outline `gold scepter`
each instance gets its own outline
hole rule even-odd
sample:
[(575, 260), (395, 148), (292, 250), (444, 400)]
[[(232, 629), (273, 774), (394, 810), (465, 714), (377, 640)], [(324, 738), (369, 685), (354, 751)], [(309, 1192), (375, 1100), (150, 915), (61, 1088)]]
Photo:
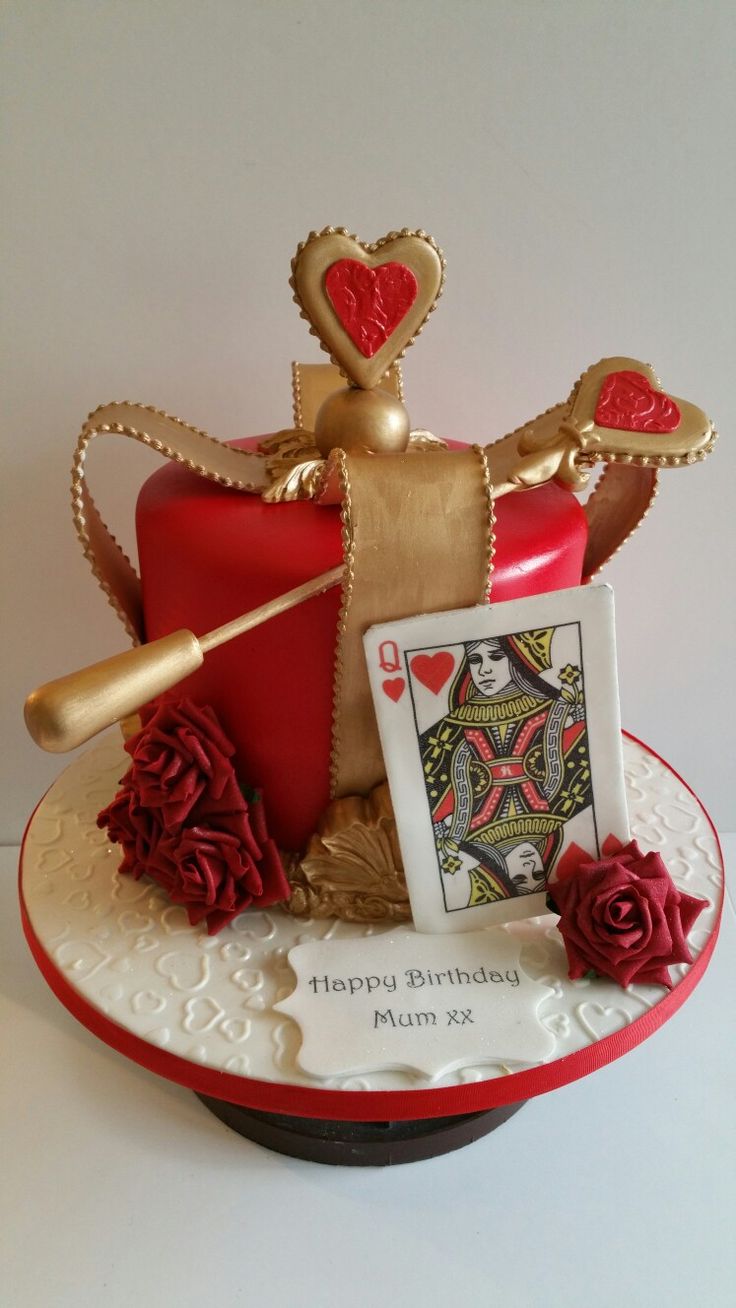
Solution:
[(208, 652), (338, 584), (343, 576), (344, 566), (340, 565), (199, 637), (187, 629), (181, 629), (154, 641), (128, 650), (43, 685), (28, 695), (24, 709), (26, 725), (34, 741), (47, 752), (62, 753), (81, 745), (106, 728), (137, 712), (142, 706), (171, 688), (199, 668)]

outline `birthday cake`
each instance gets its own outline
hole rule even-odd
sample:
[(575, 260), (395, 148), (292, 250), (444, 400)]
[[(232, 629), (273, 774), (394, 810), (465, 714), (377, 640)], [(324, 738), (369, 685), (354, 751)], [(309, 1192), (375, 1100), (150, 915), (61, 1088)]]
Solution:
[[(122, 852), (122, 872), (152, 878), (213, 932), (244, 910), (278, 903), (291, 914), (366, 922), (410, 920), (411, 912), (362, 643), (366, 630), (378, 623), (560, 591), (590, 580), (635, 529), (656, 495), (659, 469), (695, 463), (712, 448), (715, 432), (703, 411), (664, 392), (651, 366), (621, 356), (588, 367), (563, 401), (502, 439), (466, 445), (410, 426), (398, 361), (422, 330), (442, 291), (446, 263), (436, 243), (423, 232), (400, 231), (366, 246), (342, 229), (327, 228), (301, 244), (292, 263), (293, 296), (331, 363), (292, 366), (293, 425), (272, 435), (225, 444), (158, 410), (130, 404), (104, 406), (87, 418), (73, 465), (76, 530), (95, 574), (138, 648), (34, 694), (26, 707), (29, 727), (45, 748), (68, 749), (110, 722), (126, 719), (130, 765), (118, 794), (99, 819)], [(135, 513), (141, 579), (104, 525), (89, 489), (85, 460), (92, 439), (121, 435), (152, 447), (169, 461), (144, 484)], [(558, 711), (545, 710), (537, 737), (473, 764), (474, 805), (504, 791), (497, 835), (538, 850), (549, 779), (536, 768)], [(550, 665), (519, 640), (510, 656), (516, 702), (542, 695), (540, 677)], [(584, 505), (577, 497), (595, 464), (604, 465), (596, 489)], [(385, 664), (385, 695), (400, 694), (389, 652)], [(483, 880), (484, 894), (504, 895), (502, 874)], [(578, 730), (558, 738), (582, 759)], [(456, 700), (455, 715), (474, 712)]]
[[(432, 313), (445, 281), (445, 258), (427, 233), (401, 231), (371, 245), (330, 227), (300, 245), (292, 263), (293, 296), (330, 362), (292, 365), (292, 426), (227, 444), (158, 409), (130, 403), (101, 406), (81, 427), (73, 463), (73, 522), (93, 573), (134, 647), (32, 692), (25, 706), (29, 731), (43, 748), (63, 753), (117, 722), (122, 726), (66, 769), (31, 817), (20, 860), (23, 928), (39, 968), (62, 1002), (101, 1039), (152, 1070), (194, 1090), (223, 1121), (274, 1149), (328, 1162), (385, 1163), (434, 1156), (491, 1130), (530, 1097), (585, 1075), (636, 1045), (674, 1012), (700, 978), (713, 951), (723, 893), (718, 842), (694, 794), (642, 743), (621, 739), (611, 590), (593, 579), (635, 530), (655, 499), (660, 470), (695, 464), (710, 452), (716, 433), (703, 410), (666, 392), (650, 365), (619, 355), (588, 366), (564, 399), (505, 437), (463, 443), (409, 422), (399, 362)], [(166, 460), (139, 492), (136, 519), (140, 576), (110, 533), (90, 492), (89, 447), (102, 438), (142, 443)], [(577, 496), (599, 474), (586, 501)]]

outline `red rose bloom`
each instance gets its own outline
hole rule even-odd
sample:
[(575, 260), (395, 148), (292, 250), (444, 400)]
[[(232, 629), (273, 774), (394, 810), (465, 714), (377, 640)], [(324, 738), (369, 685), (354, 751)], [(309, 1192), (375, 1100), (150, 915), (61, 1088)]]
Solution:
[(183, 701), (158, 707), (126, 747), (133, 760), (112, 803), (98, 815), (98, 826), (107, 828), (110, 840), (120, 844), (124, 855), (119, 870), (137, 878), (145, 873), (164, 890), (174, 904), (185, 905), (192, 925), (204, 920), (211, 935), (250, 905), (262, 908), (289, 897), (290, 889), (277, 848), (268, 835), (261, 795), (254, 790), (248, 803), (240, 789), (230, 758), (234, 750), (222, 731), (212, 710)]
[(109, 805), (97, 816), (97, 827), (107, 828), (109, 839), (114, 843), (119, 843), (123, 852), (123, 859), (118, 871), (132, 875), (138, 880), (146, 868), (151, 850), (158, 842), (162, 834), (162, 829), (156, 812), (141, 805), (136, 791), (126, 784)]
[(249, 906), (264, 908), (289, 896), (290, 890), (278, 852), (272, 841), (266, 840), (263, 850), (255, 846), (257, 858), (249, 850), (250, 841), (244, 842), (234, 830), (198, 826), (183, 828), (180, 833), (164, 835), (151, 850), (145, 868), (146, 873), (164, 890), (172, 902), (186, 907), (190, 923), (195, 926), (206, 919), (208, 934), (214, 934)]
[(133, 761), (125, 779), (135, 788), (141, 804), (150, 810), (159, 810), (162, 827), (168, 831), (180, 828), (205, 792), (209, 803), (220, 801), (235, 781), (231, 761), (235, 749), (223, 732), (213, 711), (208, 707), (200, 708), (187, 699), (176, 702), (164, 702), (154, 710), (141, 731), (126, 742), (125, 748)]
[(179, 835), (165, 836), (153, 850), (146, 871), (166, 892), (172, 902), (186, 907), (190, 921), (194, 926), (206, 918), (209, 933), (214, 934), (228, 921), (262, 895), (263, 885), (254, 861), (243, 849), (238, 837), (229, 832), (198, 827), (185, 828)]
[(671, 964), (693, 961), (685, 939), (706, 902), (678, 891), (658, 853), (643, 854), (634, 840), (603, 860), (580, 862), (575, 871), (568, 867), (563, 878), (550, 884), (549, 893), (560, 915), (558, 926), (566, 946), (571, 980), (579, 978), (592, 971), (611, 978), (625, 988), (633, 982), (672, 986), (668, 969)]

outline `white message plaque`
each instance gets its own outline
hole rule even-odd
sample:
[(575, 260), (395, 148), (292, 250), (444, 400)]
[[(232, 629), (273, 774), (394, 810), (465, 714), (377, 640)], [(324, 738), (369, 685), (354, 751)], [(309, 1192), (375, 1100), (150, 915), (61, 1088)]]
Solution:
[(460, 1068), (491, 1062), (529, 1063), (543, 1061), (553, 1053), (554, 1039), (537, 1017), (537, 1008), (553, 991), (524, 972), (520, 962), (521, 942), (500, 928), (452, 936), (405, 932), (344, 941), (317, 941), (296, 946), (287, 955), (298, 980), (294, 993), (274, 1006), (299, 1024), (303, 1040), (297, 1062), (305, 1073), (320, 1078), (402, 1069), (435, 1080)]

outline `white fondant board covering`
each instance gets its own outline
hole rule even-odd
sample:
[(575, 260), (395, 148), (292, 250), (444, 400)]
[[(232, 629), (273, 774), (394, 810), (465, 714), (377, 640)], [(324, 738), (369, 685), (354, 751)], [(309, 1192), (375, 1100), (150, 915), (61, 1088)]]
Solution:
[[(183, 909), (171, 906), (156, 887), (118, 874), (119, 851), (95, 825), (96, 813), (111, 800), (127, 761), (115, 732), (73, 762), (50, 788), (30, 822), (22, 858), (24, 900), (34, 934), (49, 958), (83, 1000), (144, 1042), (215, 1070), (280, 1083), (343, 1090), (388, 1090), (455, 1085), (507, 1075), (511, 1069), (502, 1059), (449, 1072), (435, 1081), (398, 1069), (358, 1075), (312, 1077), (299, 1066), (300, 1034), (297, 1023), (274, 1007), (293, 993), (296, 979), (287, 957), (293, 947), (318, 940), (357, 941), (381, 935), (380, 929), (332, 921), (300, 921), (278, 910), (244, 913), (215, 938), (189, 925)], [(722, 865), (715, 837), (700, 804), (679, 779), (645, 747), (625, 738), (623, 748), (631, 833), (645, 849), (659, 849), (679, 888), (710, 901), (688, 940), (696, 959), (713, 931), (722, 894)], [(546, 915), (501, 927), (519, 942), (524, 971), (551, 989), (532, 1017), (554, 1040), (552, 1058), (562, 1058), (624, 1028), (665, 997), (660, 986), (634, 986), (625, 991), (605, 979), (568, 981), (565, 954), (554, 916)], [(675, 983), (688, 972), (687, 964), (671, 969)], [(408, 926), (390, 932), (414, 934)]]

